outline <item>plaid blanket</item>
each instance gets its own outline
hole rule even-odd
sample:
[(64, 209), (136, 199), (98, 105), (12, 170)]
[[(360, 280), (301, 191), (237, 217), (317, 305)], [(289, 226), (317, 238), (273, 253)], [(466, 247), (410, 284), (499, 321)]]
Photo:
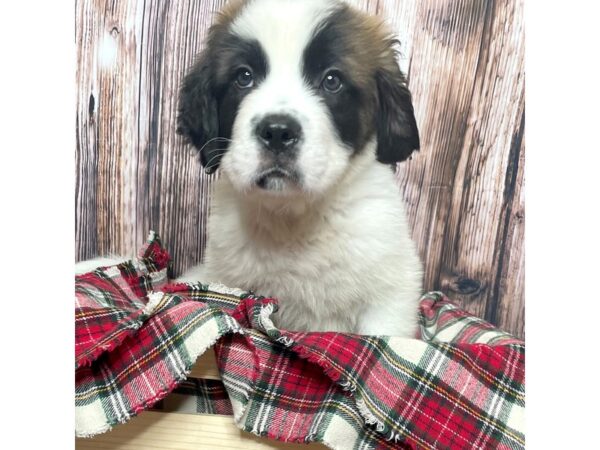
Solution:
[[(136, 260), (76, 277), (76, 436), (90, 436), (107, 431), (165, 398), (175, 388), (214, 393), (205, 408), (216, 413), (232, 413), (236, 424), (245, 431), (287, 442), (321, 442), (333, 449), (360, 448), (416, 448), (437, 449), (478, 448), (511, 449), (524, 448), (524, 343), (459, 309), (440, 293), (428, 293), (421, 301), (421, 339), (329, 333), (302, 333), (276, 329), (270, 317), (277, 312), (277, 300), (217, 285), (193, 284), (169, 284), (166, 275), (169, 258), (155, 233), (151, 234)], [(214, 345), (224, 390), (218, 382), (208, 384), (185, 378), (198, 356)]]

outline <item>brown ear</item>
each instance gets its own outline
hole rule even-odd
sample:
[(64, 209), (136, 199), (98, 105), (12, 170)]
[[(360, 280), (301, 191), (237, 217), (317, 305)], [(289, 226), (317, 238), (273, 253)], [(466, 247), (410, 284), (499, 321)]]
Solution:
[(407, 87), (405, 78), (398, 66), (393, 53), (391, 53), (392, 62), (377, 72), (376, 77), (378, 96), (377, 127), (378, 139), (377, 158), (381, 163), (391, 164), (406, 160), (416, 150), (420, 149), (420, 140), (412, 103), (411, 94)]
[(218, 145), (210, 145), (219, 134), (218, 109), (218, 104), (215, 92), (213, 78), (208, 51), (204, 51), (184, 79), (179, 95), (179, 106), (177, 120), (177, 132), (187, 138), (190, 143), (200, 151), (201, 162), (207, 173), (212, 173), (216, 171), (220, 163)]

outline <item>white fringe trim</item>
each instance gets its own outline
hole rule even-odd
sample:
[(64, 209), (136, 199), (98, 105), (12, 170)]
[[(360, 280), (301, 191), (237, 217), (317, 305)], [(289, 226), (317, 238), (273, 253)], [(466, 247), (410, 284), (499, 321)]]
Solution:
[(111, 266), (103, 270), (103, 271), (107, 276), (112, 278), (113, 277), (120, 275), (120, 273), (119, 269), (115, 266)]
[(152, 292), (148, 294), (149, 301), (145, 306), (142, 312), (146, 315), (151, 315), (156, 309), (159, 305), (163, 299), (165, 295), (163, 292)]
[(376, 418), (372, 412), (368, 409), (363, 399), (356, 398), (356, 404), (359, 411), (365, 421), (366, 424), (371, 425), (375, 425), (377, 432), (382, 433), (385, 428), (384, 424)]
[(274, 306), (271, 302), (261, 308), (258, 319), (260, 325), (266, 330), (276, 329), (270, 317), (274, 311)]
[[(185, 380), (199, 357), (213, 346), (223, 336), (230, 333), (229, 331), (222, 334), (216, 333), (209, 337), (204, 344), (192, 349), (191, 350), (189, 356), (191, 363), (181, 367), (177, 364), (174, 368), (175, 372), (174, 377), (174, 381), (178, 384)], [(95, 426), (91, 424), (86, 427), (75, 428), (75, 433), (76, 437), (84, 437), (89, 438), (102, 433), (109, 431), (118, 423), (123, 424), (138, 414), (130, 413), (126, 413), (117, 418), (117, 423), (113, 424), (104, 423), (100, 423)], [(75, 411), (76, 420), (77, 418), (78, 411), (76, 406)], [(157, 298), (159, 294), (162, 297), (164, 293), (155, 293)]]
[(91, 438), (95, 436), (100, 434), (105, 433), (113, 429), (113, 426), (108, 424), (104, 424), (96, 428), (78, 432), (79, 431), (76, 431), (75, 436), (79, 438)]
[(293, 339), (290, 338), (285, 336), (280, 336), (276, 341), (283, 344), (283, 345), (287, 347), (291, 347), (294, 343)]
[(345, 381), (338, 384), (343, 388), (344, 391), (355, 392), (356, 390), (356, 386), (352, 383), (349, 381)]
[(386, 440), (390, 441), (394, 441), (396, 443), (400, 441), (403, 438), (401, 434), (397, 432), (392, 431), (391, 430), (390, 435)]
[(241, 296), (247, 293), (247, 291), (237, 288), (232, 288), (224, 285), (220, 283), (209, 283), (208, 290), (227, 295)]
[(156, 272), (152, 272), (149, 274), (151, 281), (154, 285), (167, 279), (167, 268), (165, 268), (161, 270)]

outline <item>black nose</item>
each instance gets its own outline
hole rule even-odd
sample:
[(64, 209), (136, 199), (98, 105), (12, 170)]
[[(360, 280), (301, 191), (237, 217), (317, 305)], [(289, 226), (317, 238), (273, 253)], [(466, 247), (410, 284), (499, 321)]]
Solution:
[(256, 133), (259, 140), (270, 150), (276, 153), (292, 149), (297, 143), (301, 136), (302, 129), (297, 120), (287, 115), (269, 115), (260, 121), (256, 129)]

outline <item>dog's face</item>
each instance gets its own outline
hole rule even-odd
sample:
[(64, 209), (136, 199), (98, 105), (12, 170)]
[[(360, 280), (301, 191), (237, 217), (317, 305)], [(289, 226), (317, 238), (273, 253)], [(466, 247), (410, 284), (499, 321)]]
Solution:
[(365, 15), (336, 0), (248, 0), (231, 2), (210, 31), (206, 47), (184, 81), (180, 95), (178, 130), (200, 150), (202, 165), (209, 174), (220, 166), (238, 191), (280, 196), (303, 194), (317, 196), (326, 192), (351, 167), (356, 155), (364, 151), (375, 151), (379, 162), (390, 164), (404, 160), (420, 145), (409, 91), (397, 64), (392, 39), (379, 19)]

